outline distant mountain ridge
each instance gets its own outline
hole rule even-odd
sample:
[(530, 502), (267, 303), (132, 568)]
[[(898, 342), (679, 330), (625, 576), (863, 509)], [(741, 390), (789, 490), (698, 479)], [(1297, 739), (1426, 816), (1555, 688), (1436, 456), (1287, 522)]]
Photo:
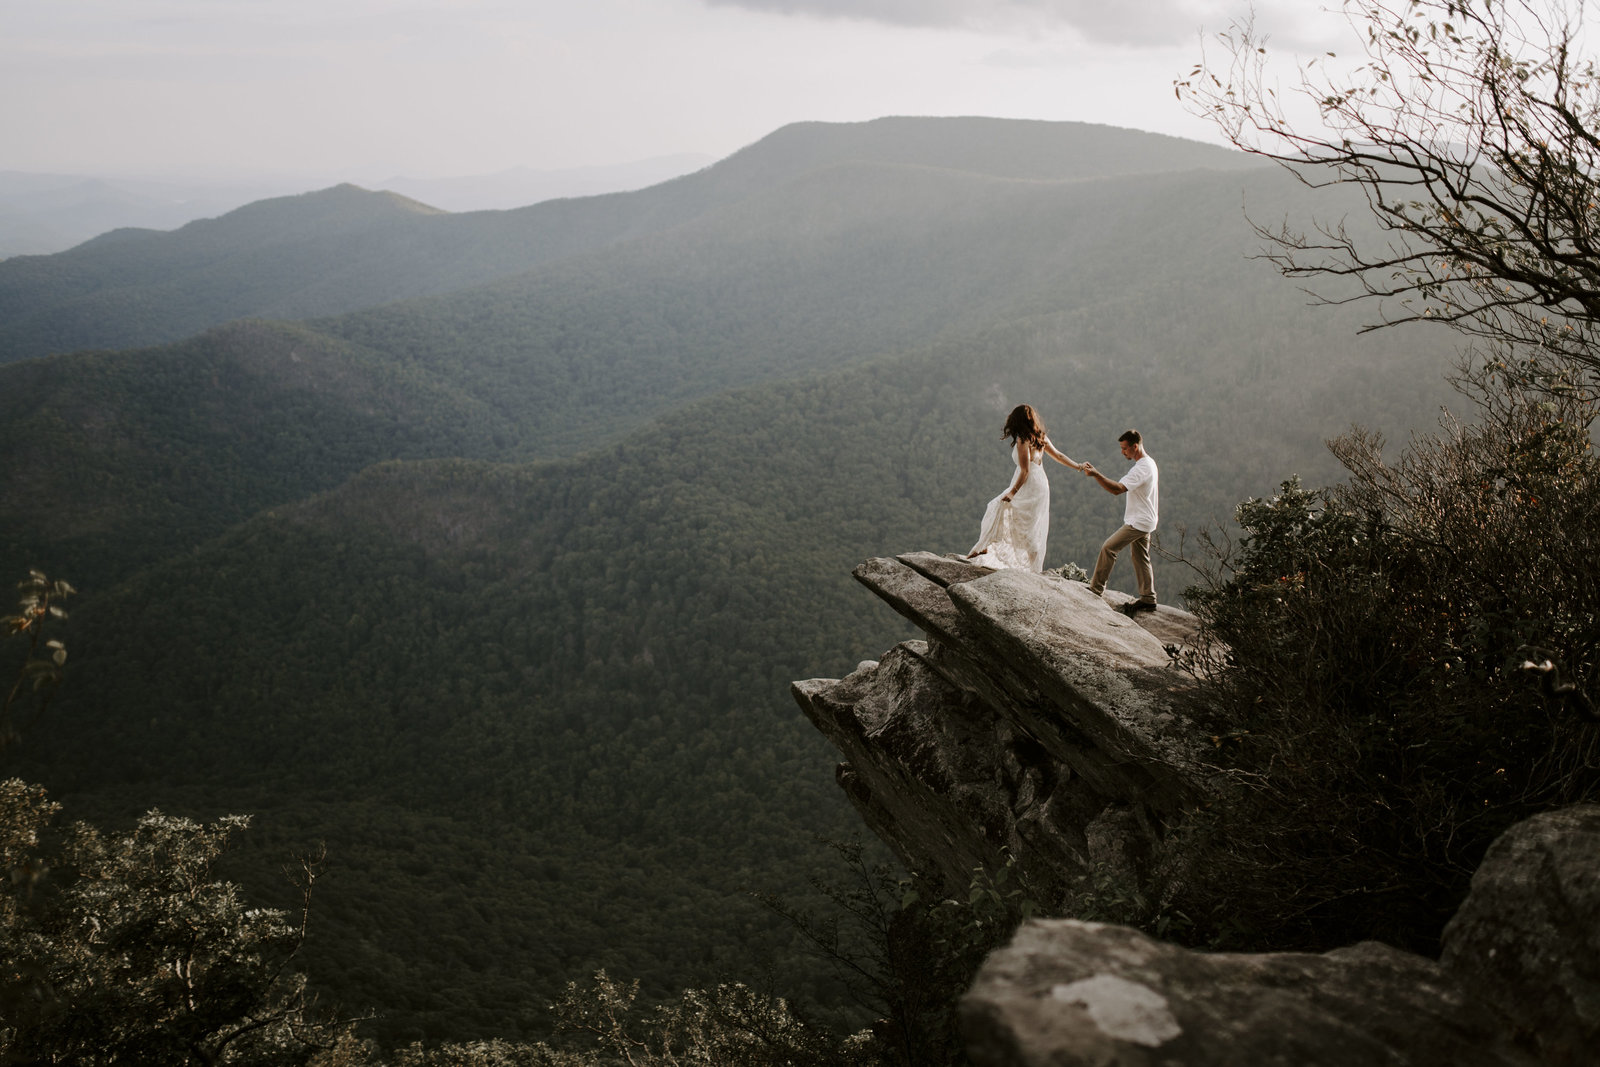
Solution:
[(1061, 181), (1206, 168), (1230, 170), (1252, 165), (1242, 154), (1195, 142), (1103, 126), (1011, 120), (890, 118), (855, 124), (801, 123), (786, 127), (708, 168), (637, 192), (547, 202), (511, 211), (444, 214), (394, 194), (373, 193), (350, 186), (264, 201), (169, 232), (118, 232), (55, 256), (20, 256), (0, 263), (0, 362), (89, 348), (128, 348), (169, 342), (238, 317), (299, 319), (339, 314), (407, 298), (467, 288), (669, 229), (822, 168), (845, 163), (880, 163), (939, 168), (1004, 178)]
[[(65, 251), (99, 235), (118, 229), (172, 230), (198, 219), (216, 217), (245, 204), (326, 186), (326, 179), (288, 174), (226, 179), (160, 179), (105, 175), (0, 171), (0, 260), (16, 255), (47, 255)], [(438, 178), (395, 177), (378, 180), (351, 177), (356, 184), (399, 193), (449, 211), (506, 210), (549, 200), (641, 189), (714, 163), (714, 157), (694, 152), (615, 164), (553, 169), (515, 168), (495, 173)]]
[(98, 235), (122, 228), (169, 230), (199, 218), (217, 216), (247, 203), (288, 192), (294, 187), (290, 182), (273, 180), (189, 182), (74, 174), (58, 174), (0, 170), (0, 259), (20, 255), (46, 255), (64, 251)]
[(514, 168), (493, 174), (439, 178), (394, 177), (371, 183), (374, 188), (396, 192), (453, 212), (515, 209), (548, 200), (592, 196), (645, 188), (700, 169), (715, 162), (715, 157), (692, 152), (611, 165), (556, 169)]
[(801, 122), (787, 125), (711, 168), (719, 179), (748, 187), (780, 179), (785, 171), (792, 173), (843, 162), (878, 162), (937, 167), (999, 177), (1042, 180), (1071, 180), (1199, 169), (1249, 169), (1262, 164), (1235, 150), (1176, 137), (1099, 124), (967, 117), (889, 117), (858, 123)]

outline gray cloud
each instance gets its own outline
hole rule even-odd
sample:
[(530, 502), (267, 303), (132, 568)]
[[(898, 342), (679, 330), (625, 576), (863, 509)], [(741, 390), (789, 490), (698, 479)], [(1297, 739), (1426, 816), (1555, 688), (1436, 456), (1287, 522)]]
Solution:
[(908, 27), (941, 27), (1021, 31), (1071, 27), (1091, 41), (1131, 47), (1160, 47), (1194, 40), (1202, 24), (1215, 26), (1226, 21), (1227, 14), (1241, 6), (1220, 0), (704, 0), (710, 5), (789, 15), (861, 20)]
[[(1028, 37), (1069, 28), (1091, 43), (1137, 49), (1151, 49), (1194, 44), (1202, 32), (1214, 33), (1253, 13), (1257, 28), (1270, 34), (1278, 44), (1294, 50), (1320, 52), (1346, 41), (1347, 22), (1339, 13), (1297, 0), (1002, 0), (702, 0), (709, 6), (804, 17), (844, 19), (912, 28), (957, 28)], [(1048, 62), (1036, 61), (1025, 65), (1047, 66)]]

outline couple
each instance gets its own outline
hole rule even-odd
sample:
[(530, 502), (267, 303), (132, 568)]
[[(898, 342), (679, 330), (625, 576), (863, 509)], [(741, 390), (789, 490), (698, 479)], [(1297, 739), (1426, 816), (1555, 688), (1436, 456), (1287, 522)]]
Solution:
[(1132, 545), (1132, 559), (1140, 597), (1124, 609), (1130, 614), (1156, 610), (1157, 603), (1150, 557), (1150, 537), (1158, 522), (1158, 471), (1154, 460), (1144, 452), (1138, 430), (1125, 431), (1119, 438), (1122, 454), (1134, 464), (1119, 482), (1107, 478), (1090, 463), (1077, 463), (1055, 448), (1031, 405), (1018, 405), (1007, 419), (1001, 436), (1012, 440), (1017, 470), (1009, 489), (988, 504), (977, 543), (966, 557), (972, 562), (984, 566), (1042, 571), (1049, 521), (1049, 487), (1041, 461), (1045, 455), (1090, 477), (1112, 495), (1126, 495), (1124, 525), (1103, 543), (1089, 586), (1096, 595), (1102, 594), (1118, 554), (1125, 547)]

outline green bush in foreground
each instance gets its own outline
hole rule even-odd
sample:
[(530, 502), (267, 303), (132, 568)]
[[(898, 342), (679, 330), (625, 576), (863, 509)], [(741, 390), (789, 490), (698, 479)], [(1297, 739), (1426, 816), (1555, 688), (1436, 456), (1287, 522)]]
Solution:
[(234, 885), (215, 879), (211, 867), (248, 820), (230, 816), (207, 826), (152, 811), (130, 833), (108, 836), (81, 822), (55, 835), (49, 825), (58, 808), (40, 788), (12, 779), (0, 783), (0, 865), (7, 874), (0, 892), (0, 928), (6, 948), (0, 981), (0, 1063), (136, 1064), (297, 1063), (338, 1036), (309, 1013), (304, 979), (290, 968), (305, 933), (305, 915), (249, 906)]

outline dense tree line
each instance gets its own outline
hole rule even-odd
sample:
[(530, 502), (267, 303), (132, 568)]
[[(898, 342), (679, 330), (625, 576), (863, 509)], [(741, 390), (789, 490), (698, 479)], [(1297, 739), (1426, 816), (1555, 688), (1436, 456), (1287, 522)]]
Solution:
[(812, 879), (829, 908), (820, 914), (774, 898), (773, 905), (834, 968), (873, 1024), (861, 1030), (830, 1026), (772, 989), (729, 980), (656, 999), (641, 997), (640, 983), (613, 980), (604, 969), (566, 984), (549, 1008), (553, 1019), (545, 1040), (415, 1041), (393, 1049), (361, 1033), (371, 1017), (349, 1017), (320, 1002), (301, 969), (315, 887), (324, 876), (323, 855), (299, 857), (295, 866), (299, 897), (289, 909), (262, 908), (221, 869), (251, 820), (229, 815), (207, 825), (151, 810), (127, 833), (108, 834), (84, 822), (65, 823), (44, 790), (11, 778), (0, 786), (0, 929), (8, 949), (0, 968), (0, 1063), (177, 1064), (232, 1063), (342, 1067), (533, 1064), (548, 1067), (602, 1067), (713, 1063), (723, 1067), (915, 1067), (963, 1061), (951, 1007), (978, 963), (1033, 905), (1007, 883), (1009, 864), (992, 874), (980, 870), (960, 897), (925, 897), (923, 882), (869, 866), (860, 846), (837, 846), (839, 880)]

